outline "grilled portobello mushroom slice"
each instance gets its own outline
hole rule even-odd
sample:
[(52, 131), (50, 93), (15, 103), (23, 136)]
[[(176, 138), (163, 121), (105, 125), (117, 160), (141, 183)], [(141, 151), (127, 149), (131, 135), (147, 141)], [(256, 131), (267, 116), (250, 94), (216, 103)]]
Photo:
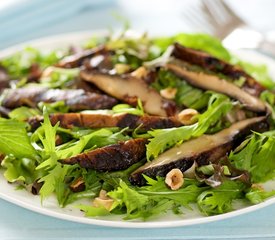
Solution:
[(89, 70), (85, 69), (80, 72), (80, 77), (86, 81), (90, 82), (97, 86), (98, 88), (107, 93), (107, 94), (116, 98), (131, 105), (136, 105), (138, 97), (142, 101), (145, 112), (151, 115), (166, 116), (170, 116), (174, 115), (177, 111), (176, 106), (174, 102), (163, 98), (157, 91), (149, 86), (146, 82), (139, 78), (134, 77), (128, 74), (122, 75), (113, 75), (95, 70)]
[(79, 164), (82, 168), (93, 169), (100, 171), (112, 171), (123, 170), (140, 161), (145, 158), (146, 151), (146, 147), (147, 139), (137, 138), (138, 139), (133, 139), (125, 141), (122, 141), (118, 143), (103, 147), (83, 153), (77, 155), (66, 159), (60, 160), (61, 163), (66, 164)]
[(39, 102), (53, 103), (59, 101), (64, 101), (71, 111), (91, 110), (98, 109), (110, 109), (119, 102), (115, 99), (106, 95), (95, 93), (86, 92), (81, 89), (68, 89), (64, 90), (58, 89), (48, 89), (44, 87), (25, 87), (27, 88), (11, 89), (6, 89), (3, 96), (2, 106), (11, 109), (23, 106), (35, 107)]
[(139, 185), (144, 185), (146, 182), (142, 175), (144, 174), (155, 179), (156, 176), (160, 176), (164, 177), (171, 169), (178, 168), (183, 172), (190, 168), (195, 162), (199, 165), (206, 165), (210, 163), (214, 163), (218, 161), (233, 149), (238, 146), (243, 139), (253, 131), (264, 132), (268, 127), (266, 117), (256, 117), (254, 118), (248, 119), (238, 122), (223, 130), (213, 135), (203, 135), (197, 138), (185, 142), (178, 146), (172, 148), (161, 154), (155, 159), (147, 163), (136, 170), (131, 174), (129, 179), (132, 184)]
[[(58, 113), (50, 115), (50, 120), (53, 126), (59, 121), (60, 126), (64, 128), (82, 127), (89, 128), (93, 128), (116, 127), (125, 128), (127, 127), (132, 130), (138, 128), (142, 131), (147, 131), (151, 129), (161, 129), (165, 128), (178, 127), (182, 125), (176, 117), (167, 117), (151, 116), (147, 115), (141, 116), (125, 113), (114, 114), (88, 113)], [(33, 117), (29, 119), (29, 123), (34, 130), (41, 125), (39, 124), (43, 121), (43, 117), (37, 116), (39, 117)]]

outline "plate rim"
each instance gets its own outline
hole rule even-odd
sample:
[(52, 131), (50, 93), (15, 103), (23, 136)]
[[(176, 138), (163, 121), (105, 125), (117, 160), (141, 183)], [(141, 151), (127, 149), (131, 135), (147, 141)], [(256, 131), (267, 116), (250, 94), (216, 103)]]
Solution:
[[(40, 214), (68, 221), (101, 226), (121, 228), (155, 228), (188, 226), (218, 221), (238, 216), (252, 212), (271, 205), (275, 203), (275, 197), (272, 197), (259, 204), (249, 206), (226, 213), (213, 216), (202, 216), (198, 218), (162, 221), (159, 222), (155, 221), (146, 221), (134, 222), (122, 220), (106, 220), (95, 218), (97, 217), (91, 218), (83, 216), (75, 216), (62, 213), (46, 208), (41, 205), (40, 207), (34, 206), (19, 199), (17, 199), (2, 192), (0, 188), (0, 198), (10, 203)], [(105, 34), (109, 31), (100, 29), (101, 30), (84, 31), (72, 32), (63, 34), (53, 35), (35, 39), (11, 46), (4, 49), (0, 49), (0, 59), (23, 49), (27, 46), (40, 47), (44, 45), (52, 45), (65, 39), (66, 45), (70, 45), (71, 39), (77, 40), (79, 42), (86, 40), (94, 34), (101, 35)], [(254, 58), (258, 58), (260, 62), (264, 62), (268, 65), (273, 65), (275, 68), (275, 60), (267, 56), (253, 51), (243, 50), (231, 51), (239, 55), (248, 57), (252, 54)], [(2, 176), (4, 174), (0, 171)], [(10, 186), (14, 188), (14, 185)]]

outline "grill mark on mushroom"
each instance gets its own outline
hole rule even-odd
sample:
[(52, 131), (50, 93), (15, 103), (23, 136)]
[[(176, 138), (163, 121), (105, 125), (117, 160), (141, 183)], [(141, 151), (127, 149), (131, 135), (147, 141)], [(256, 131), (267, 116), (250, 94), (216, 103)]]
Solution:
[(170, 70), (179, 76), (184, 78), (188, 82), (192, 85), (206, 90), (210, 90), (222, 93), (240, 101), (246, 108), (252, 111), (262, 113), (266, 111), (266, 107), (264, 103), (258, 98), (249, 94), (232, 83), (220, 78), (216, 75), (212, 75), (202, 72), (194, 72), (189, 70), (184, 66), (180, 60), (176, 59), (172, 59), (169, 63), (166, 64), (166, 68)]
[(73, 157), (61, 160), (59, 161), (64, 164), (79, 164), (82, 168), (93, 169), (100, 171), (113, 171), (126, 169), (132, 165), (138, 162), (144, 158), (146, 153), (146, 146), (147, 140), (142, 138), (136, 138), (138, 139), (133, 139), (126, 141), (121, 142), (100, 148), (84, 153), (79, 154)]
[(205, 165), (211, 162), (215, 162), (226, 155), (230, 151), (240, 144), (244, 137), (248, 135), (252, 130), (261, 132), (267, 129), (268, 125), (266, 121), (266, 117), (257, 117), (255, 118), (247, 119), (234, 124), (230, 127), (219, 132), (213, 135), (203, 135), (195, 139), (190, 140), (178, 146), (173, 147), (160, 155), (152, 161), (147, 163), (136, 170), (131, 174), (129, 179), (132, 184), (139, 185), (144, 185), (146, 182), (142, 175), (143, 174), (153, 178), (157, 176), (165, 176), (171, 169), (176, 168), (180, 169), (183, 172), (190, 168), (195, 162), (199, 165)]
[[(83, 127), (92, 128), (116, 127), (134, 129), (138, 127), (142, 131), (146, 131), (152, 129), (161, 129), (165, 128), (178, 127), (182, 125), (177, 119), (176, 117), (170, 117), (146, 116), (139, 116), (131, 114), (124, 113), (118, 114), (104, 114), (72, 113), (66, 113), (64, 114), (60, 113), (50, 115), (51, 124), (54, 125), (59, 121), (60, 126), (64, 128)], [(33, 129), (38, 128), (43, 120), (43, 118), (39, 117), (32, 117), (28, 121), (32, 128)]]
[(165, 99), (161, 97), (159, 93), (154, 89), (148, 86), (144, 80), (134, 77), (130, 75), (111, 75), (103, 73), (93, 70), (92, 71), (86, 70), (82, 70), (80, 73), (80, 77), (85, 80), (94, 84), (100, 89), (110, 95), (118, 99), (133, 105), (133, 98), (140, 98), (143, 103), (144, 110), (148, 113), (152, 115), (165, 116), (170, 116), (176, 114), (176, 106), (174, 102)]
[(9, 89), (5, 90), (4, 97), (2, 102), (2, 106), (11, 109), (22, 106), (27, 106), (34, 107), (40, 102), (44, 102), (51, 103), (59, 101), (64, 101), (71, 111), (76, 111), (94, 109), (107, 109), (112, 108), (116, 103), (117, 105), (117, 100), (113, 98), (106, 95), (95, 93), (86, 92), (81, 89), (69, 89), (65, 90), (55, 89), (49, 89), (42, 87), (30, 87), (26, 88), (14, 89)]
[(240, 67), (232, 65), (226, 62), (214, 57), (209, 54), (205, 52), (184, 47), (178, 43), (175, 43), (172, 55), (177, 58), (192, 64), (197, 65), (205, 69), (212, 71), (216, 73), (221, 73), (233, 79), (238, 79), (242, 76), (245, 80), (244, 86), (242, 88), (250, 94), (255, 96), (259, 96), (261, 92), (265, 90), (265, 87), (264, 87), (242, 69)]

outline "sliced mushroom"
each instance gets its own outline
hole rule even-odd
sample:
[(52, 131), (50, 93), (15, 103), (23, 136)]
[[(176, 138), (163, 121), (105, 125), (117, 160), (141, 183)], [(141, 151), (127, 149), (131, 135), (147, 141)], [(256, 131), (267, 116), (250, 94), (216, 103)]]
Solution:
[(8, 73), (6, 69), (0, 65), (0, 92), (4, 89), (9, 87), (10, 81), (10, 79)]
[(180, 169), (183, 172), (190, 168), (195, 162), (199, 165), (205, 165), (211, 162), (217, 162), (231, 150), (238, 145), (243, 138), (249, 134), (252, 130), (261, 132), (267, 129), (266, 117), (257, 117), (255, 118), (247, 119), (234, 124), (230, 127), (219, 132), (213, 135), (203, 135), (195, 139), (183, 143), (168, 150), (160, 155), (152, 161), (147, 163), (136, 170), (130, 175), (130, 182), (137, 185), (144, 185), (145, 181), (142, 175), (144, 174), (150, 177), (162, 176), (164, 177), (171, 169), (176, 168)]
[(168, 116), (174, 115), (176, 111), (175, 103), (171, 101), (165, 99), (161, 97), (159, 93), (154, 89), (148, 86), (144, 80), (134, 77), (130, 75), (111, 75), (97, 71), (82, 70), (80, 73), (81, 78), (96, 85), (100, 89), (110, 95), (118, 99), (133, 105), (136, 101), (138, 97), (143, 103), (144, 110), (151, 115)]
[(205, 52), (196, 50), (189, 48), (187, 48), (175, 42), (172, 56), (173, 56), (184, 61), (201, 67), (208, 70), (212, 71), (216, 73), (220, 73), (233, 79), (238, 79), (242, 76), (245, 80), (244, 84), (242, 88), (250, 94), (255, 96), (259, 96), (261, 92), (265, 90), (265, 88), (253, 78), (239, 67), (230, 64), (226, 62), (216, 58)]
[(147, 140), (142, 138), (136, 138), (138, 139), (133, 139), (115, 144), (92, 150), (88, 152), (82, 153), (70, 158), (60, 160), (61, 163), (66, 164), (79, 164), (82, 168), (93, 169), (100, 171), (113, 171), (126, 169), (135, 163), (139, 162), (141, 160), (145, 157)]
[(100, 54), (104, 54), (108, 51), (107, 50), (105, 46), (99, 46), (94, 48), (81, 51), (73, 55), (67, 56), (60, 61), (60, 62), (56, 64), (56, 66), (64, 68), (73, 68), (78, 67), (82, 65), (85, 59), (93, 57)]
[(26, 87), (28, 88), (12, 89), (6, 89), (3, 95), (2, 106), (11, 109), (22, 106), (27, 106), (34, 107), (40, 102), (44, 102), (51, 103), (59, 101), (64, 101), (66, 105), (70, 110), (75, 111), (95, 109), (105, 109), (112, 108), (116, 103), (117, 105), (117, 100), (113, 98), (106, 95), (94, 93), (86, 92), (81, 89), (68, 89), (64, 90), (58, 89), (49, 89), (42, 87)]
[[(95, 113), (91, 114), (87, 113), (66, 113), (64, 114), (60, 113), (50, 115), (51, 124), (54, 125), (59, 121), (60, 126), (64, 128), (82, 127), (89, 128), (93, 128), (116, 127), (134, 129), (139, 128), (139, 130), (146, 131), (152, 129), (161, 129), (165, 128), (178, 127), (182, 125), (177, 119), (176, 117), (169, 117), (147, 116), (149, 115), (139, 116), (125, 113), (117, 114), (111, 114)], [(40, 123), (44, 120), (40, 117), (34, 117), (29, 119), (29, 123), (32, 127), (33, 130), (40, 126)]]
[(256, 97), (251, 95), (232, 83), (224, 79), (220, 78), (216, 75), (212, 75), (204, 72), (196, 72), (189, 70), (181, 60), (175, 59), (171, 59), (171, 61), (166, 64), (166, 68), (170, 70), (179, 76), (182, 77), (193, 86), (207, 90), (210, 90), (222, 93), (240, 101), (246, 108), (252, 111), (259, 112), (261, 113), (266, 111), (266, 107), (264, 103), (260, 99)]

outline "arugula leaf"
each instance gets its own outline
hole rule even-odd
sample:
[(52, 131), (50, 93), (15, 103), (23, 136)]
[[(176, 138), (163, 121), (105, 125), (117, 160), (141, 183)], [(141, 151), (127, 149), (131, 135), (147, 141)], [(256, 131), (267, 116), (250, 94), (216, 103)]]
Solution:
[(156, 38), (151, 41), (153, 41), (153, 45), (160, 48), (162, 52), (166, 50), (168, 46), (174, 43), (174, 42), (178, 42), (184, 46), (199, 50), (202, 50), (209, 53), (218, 58), (225, 60), (225, 61), (229, 61), (231, 57), (229, 52), (224, 48), (221, 42), (217, 39), (209, 35), (205, 34), (193, 34), (181, 33), (170, 37), (166, 37)]
[(110, 213), (106, 208), (102, 207), (96, 207), (89, 205), (79, 204), (74, 207), (78, 208), (84, 212), (85, 212), (85, 216), (87, 217), (91, 217), (102, 216), (110, 215)]
[(260, 182), (264, 182), (271, 179), (275, 177), (275, 131), (271, 131), (260, 134), (261, 133), (254, 133), (248, 141), (247, 145), (240, 151), (236, 152), (233, 152), (228, 156), (231, 161), (237, 168), (249, 171), (251, 175), (252, 182), (256, 183)]
[(165, 183), (163, 178), (158, 177), (156, 181), (146, 176), (144, 176), (149, 186), (145, 186), (138, 189), (137, 191), (145, 195), (150, 196), (150, 198), (155, 200), (158, 201), (162, 199), (166, 199), (173, 200), (173, 202), (182, 206), (189, 207), (188, 203), (196, 202), (197, 197), (205, 190), (209, 188), (207, 187), (201, 187), (199, 186), (199, 182), (189, 182), (192, 184), (188, 184), (188, 181), (184, 183), (184, 184), (179, 190), (175, 191), (168, 188)]
[(133, 189), (128, 186), (125, 182), (121, 181), (120, 183), (120, 187), (119, 187), (115, 190), (108, 193), (109, 196), (115, 201), (112, 207), (112, 209), (117, 207), (121, 207), (125, 206), (126, 208), (126, 215), (125, 219), (131, 219), (135, 218), (142, 217), (143, 208), (148, 205), (150, 201), (148, 197), (144, 195), (139, 193)]
[(154, 138), (149, 138), (149, 142), (147, 145), (147, 150), (146, 152), (147, 160), (150, 160), (152, 157), (155, 158), (161, 153), (175, 145), (176, 143), (180, 143), (183, 141), (189, 140), (192, 136), (194, 132), (198, 125), (197, 123), (189, 126), (185, 126), (177, 128), (162, 129), (158, 129), (151, 131), (147, 132)]
[[(40, 127), (37, 131), (38, 136), (43, 146), (43, 150), (42, 154), (43, 154), (42, 158), (48, 157), (47, 158), (47, 159), (37, 166), (37, 169), (46, 168), (50, 168), (54, 166), (57, 162), (58, 158), (55, 151), (55, 147), (56, 133), (59, 123), (58, 123), (54, 126), (52, 126), (46, 108), (44, 108), (43, 114), (44, 120)], [(42, 136), (41, 131), (41, 129), (43, 134)]]
[[(61, 198), (60, 205), (63, 207), (80, 199), (88, 198), (89, 199), (96, 197), (101, 189), (102, 189), (102, 183), (101, 179), (96, 171), (92, 170), (88, 170), (81, 168), (82, 169), (76, 168), (74, 168), (71, 172), (67, 174), (66, 178), (77, 179), (82, 177), (85, 183), (85, 190), (80, 192), (75, 192), (69, 191), (67, 195), (62, 195)], [(68, 184), (63, 183), (63, 185), (68, 185)], [(67, 190), (68, 186), (64, 189)]]
[(39, 173), (35, 171), (36, 165), (37, 164), (36, 160), (28, 158), (17, 158), (10, 156), (6, 156), (2, 162), (1, 164), (5, 169), (4, 175), (5, 179), (9, 182), (17, 182), (21, 181), (25, 183), (26, 184), (30, 184), (34, 182), (37, 178), (39, 174)]
[(266, 90), (267, 91), (263, 91), (260, 96), (260, 99), (264, 101), (269, 108), (270, 112), (271, 112), (271, 116), (273, 121), (273, 126), (275, 123), (275, 94), (273, 92)]
[(24, 121), (31, 117), (36, 116), (41, 114), (40, 111), (36, 110), (37, 109), (29, 108), (24, 106), (22, 107), (21, 107), (14, 109), (9, 113), (9, 117), (12, 119), (14, 119), (20, 121)]
[[(134, 219), (139, 218), (146, 219), (152, 216), (161, 214), (169, 210), (173, 210), (179, 214), (179, 207), (184, 206), (190, 208), (189, 203), (196, 202), (197, 197), (205, 190), (210, 187), (200, 187), (198, 182), (196, 180), (195, 182), (187, 179), (186, 182), (182, 188), (176, 191), (169, 189), (166, 185), (163, 178), (157, 178), (157, 180), (154, 180), (146, 176), (145, 177), (149, 185), (140, 188), (136, 188), (131, 186), (120, 180), (119, 186), (114, 190), (109, 192), (108, 194), (114, 201), (113, 205), (110, 212), (124, 214), (126, 213), (126, 217), (123, 219)], [(90, 215), (95, 216), (96, 213), (93, 208), (88, 208), (86, 214)]]
[(232, 205), (232, 201), (236, 199), (244, 197), (243, 196), (243, 191), (244, 191), (246, 187), (242, 182), (236, 181), (224, 181), (223, 184), (216, 188), (204, 191), (198, 196), (197, 203), (200, 210), (200, 211), (206, 215), (211, 215), (220, 214), (228, 212), (233, 209)]
[(70, 68), (72, 69), (60, 68), (51, 66), (49, 69), (49, 75), (45, 77), (42, 77), (40, 80), (41, 85), (45, 86), (49, 88), (65, 88), (69, 86), (72, 82), (79, 74), (79, 68)]
[(40, 190), (41, 201), (42, 201), (49, 196), (57, 189), (56, 187), (59, 183), (63, 183), (68, 170), (71, 166), (67, 165), (62, 166), (60, 163), (56, 163), (55, 167), (51, 170), (50, 170), (48, 174), (40, 179), (39, 182), (43, 182), (43, 185), (41, 189)]
[(113, 113), (129, 113), (134, 115), (143, 116), (144, 114), (144, 112), (141, 100), (139, 99), (138, 98), (137, 106), (138, 107), (134, 108), (130, 105), (126, 104), (119, 104), (115, 105), (112, 109)]
[(248, 62), (242, 61), (235, 57), (232, 57), (230, 61), (232, 65), (233, 64), (238, 65), (245, 71), (253, 77), (261, 84), (265, 87), (269, 89), (273, 90), (275, 89), (274, 82), (270, 76), (269, 73), (267, 66), (263, 64), (253, 64)]
[(69, 108), (66, 104), (65, 101), (56, 101), (58, 102), (49, 103), (43, 102), (39, 102), (38, 104), (38, 108), (42, 110), (45, 108), (46, 108), (48, 113), (50, 114), (55, 113), (67, 113), (69, 112)]
[(52, 65), (62, 58), (64, 54), (60, 51), (45, 52), (43, 53), (36, 49), (31, 47), (26, 47), (25, 49), (1, 60), (1, 65), (5, 67), (8, 71), (8, 72), (11, 77), (11, 78), (15, 79), (19, 77), (21, 78), (25, 76), (29, 73), (30, 69), (33, 64), (39, 64), (43, 69), (44, 67)]
[(36, 153), (34, 149), (30, 143), (30, 140), (27, 134), (26, 128), (26, 124), (25, 123), (14, 120), (0, 118), (0, 152), (5, 154), (6, 155), (10, 154), (16, 157), (17, 158), (35, 158), (37, 154)]
[(213, 93), (209, 100), (208, 105), (208, 107), (206, 111), (198, 117), (198, 126), (195, 130), (194, 134), (192, 135), (196, 137), (201, 135), (205, 132), (210, 128), (216, 125), (217, 123), (221, 118), (223, 116), (227, 113), (233, 108), (233, 104), (228, 97), (222, 94), (214, 93)]
[(253, 187), (246, 193), (245, 197), (253, 204), (258, 204), (262, 202), (266, 199), (270, 197), (275, 196), (275, 190), (274, 190), (267, 192), (263, 190), (258, 188), (253, 188)]
[(211, 94), (208, 92), (204, 92), (204, 91), (194, 87), (187, 83), (171, 72), (163, 69), (160, 69), (158, 72), (157, 79), (153, 82), (152, 86), (158, 90), (159, 91), (166, 88), (176, 88), (177, 92), (175, 97), (175, 101), (177, 105), (182, 106), (182, 105), (189, 108), (193, 108), (198, 110), (207, 107), (207, 105), (209, 98)]
[(149, 139), (149, 144), (147, 144), (147, 157), (148, 161), (151, 157), (155, 158), (161, 153), (167, 149), (171, 147), (177, 143), (188, 140), (192, 137), (197, 137), (205, 133), (209, 128), (214, 126), (226, 113), (232, 109), (233, 105), (229, 98), (224, 95), (216, 93), (213, 93), (209, 100), (208, 109), (202, 114), (198, 116), (198, 122), (192, 125), (188, 126), (183, 126), (178, 128), (160, 129), (147, 132), (154, 138)]

